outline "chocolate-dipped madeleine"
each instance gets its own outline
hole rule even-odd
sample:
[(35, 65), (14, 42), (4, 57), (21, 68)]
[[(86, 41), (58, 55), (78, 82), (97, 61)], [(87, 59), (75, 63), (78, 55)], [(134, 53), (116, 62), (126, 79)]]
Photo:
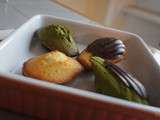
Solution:
[(92, 56), (98, 56), (109, 61), (113, 63), (116, 63), (123, 59), (126, 52), (126, 48), (124, 44), (121, 40), (114, 38), (105, 37), (105, 38), (96, 39), (96, 40), (89, 45), (88, 46), (86, 49), (82, 51), (78, 58), (78, 59), (81, 64), (85, 66), (85, 68), (89, 69), (91, 68), (91, 64), (90, 59)]
[(135, 102), (144, 104), (148, 104), (146, 93), (145, 89), (141, 83), (133, 77), (124, 71), (116, 65), (115, 65), (110, 62), (104, 62), (104, 60), (98, 57), (93, 57), (91, 58), (92, 68), (95, 75), (95, 85), (96, 91), (103, 94), (108, 95), (119, 98), (124, 99)]

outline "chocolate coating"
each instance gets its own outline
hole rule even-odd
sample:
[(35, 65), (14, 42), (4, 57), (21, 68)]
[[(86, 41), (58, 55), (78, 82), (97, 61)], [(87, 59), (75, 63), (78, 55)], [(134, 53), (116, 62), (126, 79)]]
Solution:
[(125, 71), (121, 69), (117, 66), (111, 63), (106, 61), (106, 67), (110, 67), (109, 68), (122, 82), (127, 86), (132, 89), (140, 96), (144, 98), (145, 98), (147, 97), (145, 89), (141, 83), (129, 74), (125, 72)]
[(93, 53), (93, 55), (101, 57), (105, 59), (111, 60), (116, 59), (120, 57), (123, 57), (126, 52), (126, 48), (124, 44), (121, 40), (114, 38), (104, 37), (106, 38), (103, 38), (97, 39), (88, 46), (87, 49), (89, 52)]

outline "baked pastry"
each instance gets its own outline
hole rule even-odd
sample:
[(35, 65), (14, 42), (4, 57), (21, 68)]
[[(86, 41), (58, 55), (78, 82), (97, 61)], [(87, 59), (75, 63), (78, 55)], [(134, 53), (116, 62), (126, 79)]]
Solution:
[(96, 39), (96, 40), (89, 45), (88, 45), (86, 49), (82, 51), (78, 58), (78, 60), (86, 69), (90, 69), (91, 68), (91, 64), (90, 59), (92, 56), (98, 56), (104, 59), (113, 63), (115, 63), (119, 62), (123, 59), (126, 52), (126, 48), (122, 41), (118, 39), (114, 38), (110, 38), (106, 37), (104, 38)]
[(41, 44), (50, 50), (56, 50), (60, 51), (64, 53), (68, 56), (75, 56), (79, 54), (78, 49), (74, 40), (71, 35), (71, 33), (68, 28), (67, 28), (64, 26), (60, 25), (56, 25), (52, 24), (53, 25), (49, 25), (38, 30), (37, 31), (35, 36), (41, 41)]
[(119, 98), (124, 99), (135, 102), (144, 104), (148, 104), (147, 97), (145, 89), (141, 83), (133, 77), (120, 68), (118, 66), (107, 61), (106, 62), (101, 58), (97, 57), (93, 57), (91, 58), (92, 68), (95, 75), (95, 85), (96, 91), (103, 94), (108, 95)]
[(51, 52), (37, 56), (26, 61), (23, 66), (23, 74), (30, 77), (36, 78), (38, 79), (47, 81), (57, 83), (62, 83), (67, 82), (74, 79), (83, 69), (83, 68), (80, 63), (76, 60), (67, 56), (61, 52), (57, 51), (53, 51)]

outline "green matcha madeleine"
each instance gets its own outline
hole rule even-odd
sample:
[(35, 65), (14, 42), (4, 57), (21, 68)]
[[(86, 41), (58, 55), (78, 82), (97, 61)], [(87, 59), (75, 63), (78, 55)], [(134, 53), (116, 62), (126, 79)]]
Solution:
[(66, 26), (52, 24), (42, 28), (37, 31), (37, 36), (40, 41), (41, 41), (42, 45), (46, 47), (51, 50), (58, 50), (64, 53), (69, 56), (74, 56), (78, 55), (78, 49), (75, 42), (72, 37), (70, 32), (68, 28), (64, 27)]
[(141, 83), (130, 75), (124, 71), (116, 65), (109, 62), (104, 61), (102, 58), (98, 57), (92, 57), (91, 59), (92, 67), (95, 77), (95, 85), (96, 91), (102, 94), (103, 94), (124, 99), (135, 102), (143, 104), (148, 104), (145, 89)]

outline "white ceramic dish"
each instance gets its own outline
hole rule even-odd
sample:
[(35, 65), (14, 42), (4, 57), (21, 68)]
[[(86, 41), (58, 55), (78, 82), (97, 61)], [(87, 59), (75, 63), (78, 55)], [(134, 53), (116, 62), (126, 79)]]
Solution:
[(151, 104), (155, 106), (160, 106), (160, 69), (157, 62), (156, 62), (149, 49), (142, 39), (137, 35), (131, 33), (103, 27), (85, 24), (83, 23), (79, 23), (75, 21), (58, 18), (52, 16), (42, 15), (37, 15), (24, 24), (17, 30), (7, 39), (0, 43), (0, 76), (6, 78), (11, 79), (7, 82), (13, 81), (11, 82), (21, 82), (27, 84), (34, 85), (47, 88), (51, 90), (61, 91), (67, 93), (85, 97), (92, 99), (109, 103), (116, 104), (130, 108), (138, 109), (143, 111), (147, 111), (152, 113), (159, 112), (160, 114), (160, 109), (155, 107), (148, 106), (134, 103), (119, 99), (108, 96), (101, 95), (90, 91), (94, 91), (94, 84), (93, 79), (90, 75), (86, 75), (82, 74), (72, 83), (68, 85), (69, 87), (63, 85), (59, 85), (26, 77), (22, 75), (21, 71), (23, 63), (28, 59), (32, 57), (40, 54), (46, 52), (44, 48), (40, 44), (38, 41), (32, 41), (32, 37), (34, 33), (37, 29), (52, 23), (61, 24), (67, 26), (72, 32), (73, 30), (73, 35), (75, 39), (79, 45), (80, 49), (82, 49), (89, 43), (97, 38), (106, 36), (109, 37), (115, 37), (125, 41), (125, 45), (126, 43), (128, 53), (125, 60), (121, 64), (122, 67), (130, 73), (141, 81), (144, 85), (147, 91), (149, 98)]

